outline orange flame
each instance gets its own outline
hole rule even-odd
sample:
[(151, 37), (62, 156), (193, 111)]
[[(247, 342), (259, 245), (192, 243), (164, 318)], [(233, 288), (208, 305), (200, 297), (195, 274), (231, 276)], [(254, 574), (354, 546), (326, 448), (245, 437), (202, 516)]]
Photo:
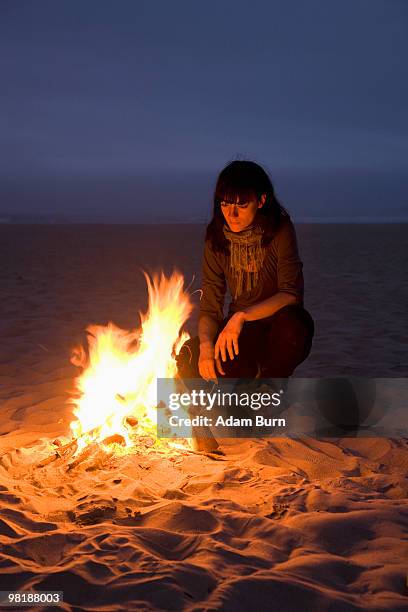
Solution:
[[(91, 442), (101, 441), (115, 434), (122, 435), (128, 447), (133, 444), (125, 419), (131, 415), (137, 424), (131, 435), (149, 436), (156, 441), (157, 405), (157, 378), (174, 378), (177, 372), (175, 356), (189, 335), (180, 331), (193, 308), (188, 295), (184, 290), (184, 279), (180, 273), (174, 272), (169, 279), (162, 274), (152, 279), (144, 272), (147, 284), (149, 301), (147, 314), (140, 313), (141, 329), (130, 331), (120, 329), (111, 322), (106, 326), (88, 326), (88, 356), (81, 346), (76, 351), (71, 362), (84, 368), (83, 372), (76, 380), (77, 397), (70, 400), (74, 405), (75, 420), (70, 425), (74, 437), (78, 439), (78, 452)], [(162, 440), (162, 446), (167, 444)]]

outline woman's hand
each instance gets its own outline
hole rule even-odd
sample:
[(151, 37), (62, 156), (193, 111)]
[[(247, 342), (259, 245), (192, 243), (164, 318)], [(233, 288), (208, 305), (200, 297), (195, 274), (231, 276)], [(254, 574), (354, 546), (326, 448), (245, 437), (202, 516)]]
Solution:
[(238, 339), (245, 321), (245, 312), (237, 312), (231, 317), (218, 337), (215, 347), (214, 355), (215, 359), (219, 359), (219, 355), (221, 354), (222, 361), (226, 361), (227, 357), (227, 350), (231, 361), (239, 352)]
[(199, 372), (202, 378), (207, 381), (212, 380), (218, 383), (215, 367), (216, 366), (219, 373), (225, 376), (225, 373), (222, 368), (219, 358), (215, 359), (214, 350), (214, 344), (211, 342), (204, 342), (200, 344), (200, 354), (198, 364)]

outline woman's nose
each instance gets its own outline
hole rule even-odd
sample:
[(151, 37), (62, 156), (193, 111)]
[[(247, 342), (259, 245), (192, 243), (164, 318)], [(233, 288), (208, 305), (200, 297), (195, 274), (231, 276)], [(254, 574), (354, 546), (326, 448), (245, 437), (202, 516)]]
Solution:
[(238, 208), (235, 204), (235, 206), (232, 206), (231, 216), (237, 217), (239, 213), (238, 212)]

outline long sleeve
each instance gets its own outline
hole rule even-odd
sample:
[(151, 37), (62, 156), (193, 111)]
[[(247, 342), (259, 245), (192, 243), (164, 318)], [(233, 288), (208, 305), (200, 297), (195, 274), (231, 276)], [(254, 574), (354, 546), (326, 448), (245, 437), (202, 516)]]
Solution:
[(222, 255), (214, 252), (209, 241), (205, 242), (202, 272), (202, 296), (200, 302), (199, 316), (207, 315), (219, 322), (223, 321), (223, 311), (226, 288), (226, 281), (224, 271), (221, 262)]
[(277, 267), (277, 271), (278, 291), (286, 292), (295, 296), (299, 303), (303, 303), (304, 288), (303, 269), (303, 265), (299, 255), (296, 234), (293, 224), (289, 221), (284, 223), (280, 229), (277, 236), (277, 252), (278, 256)]

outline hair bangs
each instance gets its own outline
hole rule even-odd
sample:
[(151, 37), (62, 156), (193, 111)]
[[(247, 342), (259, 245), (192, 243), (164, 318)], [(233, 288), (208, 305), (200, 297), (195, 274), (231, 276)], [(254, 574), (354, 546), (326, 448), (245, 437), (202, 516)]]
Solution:
[(215, 193), (215, 197), (219, 202), (223, 201), (231, 203), (235, 203), (239, 198), (239, 202), (249, 202), (258, 199), (257, 191), (254, 185), (249, 182), (242, 172), (240, 173), (232, 173), (229, 175), (221, 177), (217, 183)]

